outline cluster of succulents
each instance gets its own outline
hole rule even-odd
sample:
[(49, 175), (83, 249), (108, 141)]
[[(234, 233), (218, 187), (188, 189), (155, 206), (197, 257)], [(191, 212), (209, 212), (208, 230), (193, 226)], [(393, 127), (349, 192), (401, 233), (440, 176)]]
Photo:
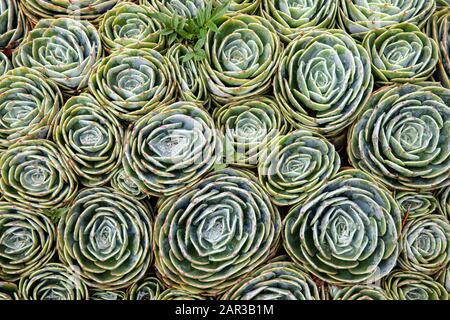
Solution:
[(449, 300), (450, 292), (450, 2), (445, 0), (295, 0), (107, 0), (0, 0), (0, 300), (411, 300), (420, 299)]

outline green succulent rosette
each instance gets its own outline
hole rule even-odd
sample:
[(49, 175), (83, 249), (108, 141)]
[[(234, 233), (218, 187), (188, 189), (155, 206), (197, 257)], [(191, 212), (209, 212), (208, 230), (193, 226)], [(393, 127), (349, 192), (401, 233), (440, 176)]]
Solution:
[(172, 104), (159, 106), (136, 122), (127, 132), (125, 139), (123, 166), (125, 171), (144, 193), (158, 197), (173, 195), (187, 189), (195, 183), (218, 162), (222, 160), (222, 144), (220, 135), (215, 131), (214, 123), (211, 117), (200, 105), (191, 102), (181, 101)]
[(5, 149), (18, 142), (26, 138), (48, 138), (51, 133), (51, 128), (57, 113), (62, 106), (63, 102), (63, 98), (61, 93), (56, 84), (33, 69), (25, 67), (19, 67), (9, 71), (0, 78), (0, 149)]
[(373, 87), (373, 78), (371, 74), (369, 56), (365, 49), (342, 30), (333, 29), (329, 30), (317, 30), (311, 31), (292, 41), (287, 47), (283, 54), (274, 83), (274, 92), (283, 113), (292, 126), (298, 129), (305, 128), (319, 133), (329, 138), (341, 135), (344, 131), (357, 117), (369, 97)]
[(212, 97), (220, 103), (228, 103), (236, 99), (259, 95), (269, 90), (282, 50), (282, 45), (276, 31), (268, 21), (262, 17), (243, 14), (235, 14), (222, 17), (217, 23), (217, 31), (211, 30), (207, 33), (205, 46), (206, 58), (202, 60), (201, 69), (207, 82), (208, 89)]
[(168, 51), (166, 55), (169, 61), (173, 78), (176, 83), (178, 94), (182, 100), (201, 103), (201, 104), (206, 105), (210, 100), (209, 94), (207, 88), (206, 80), (203, 74), (200, 70), (200, 63), (194, 59), (186, 59), (187, 55), (192, 52), (192, 48), (181, 43), (175, 43)]
[(343, 287), (339, 287), (333, 286), (331, 292), (332, 300), (390, 300), (387, 295), (385, 291), (381, 288), (375, 285), (363, 284), (351, 286)]
[(404, 191), (396, 193), (395, 198), (399, 205), (403, 215), (404, 219), (412, 220), (418, 218), (434, 213), (438, 206), (438, 201), (432, 193), (426, 192), (421, 193)]
[(33, 24), (38, 23), (41, 19), (68, 17), (80, 20), (87, 20), (94, 23), (98, 22), (102, 15), (114, 7), (119, 2), (123, 0), (75, 0), (77, 1), (69, 0), (25, 0), (20, 1), (20, 5), (27, 17)]
[(11, 63), (9, 59), (4, 53), (0, 51), (0, 76), (2, 76), (8, 71), (11, 69), (12, 69), (12, 67)]
[(395, 300), (448, 300), (449, 294), (442, 285), (431, 277), (420, 272), (395, 270), (382, 280), (382, 287), (386, 292), (390, 299)]
[(23, 38), (28, 32), (29, 26), (26, 20), (24, 15), (19, 7), (19, 1), (15, 0), (0, 0), (0, 49), (5, 50), (9, 50), (13, 49), (21, 42)]
[(106, 13), (99, 24), (99, 31), (103, 45), (107, 50), (111, 50), (123, 47), (139, 49), (144, 48), (154, 49), (159, 51), (165, 48), (165, 37), (157, 32), (162, 29), (161, 23), (150, 16), (156, 10), (150, 6), (141, 5), (137, 5), (131, 2), (122, 2)]
[(289, 212), (284, 221), (284, 248), (292, 259), (303, 266), (314, 275), (328, 283), (338, 285), (361, 284), (377, 280), (389, 274), (396, 264), (399, 251), (398, 239), (400, 235), (401, 225), (401, 215), (400, 210), (392, 195), (371, 177), (360, 170), (348, 169), (340, 172), (331, 180), (310, 196), (305, 203), (293, 207)]
[(438, 215), (430, 215), (412, 220), (405, 225), (402, 231), (402, 237), (400, 242), (402, 250), (398, 261), (401, 269), (412, 271), (416, 271), (422, 274), (432, 275), (437, 273), (444, 268), (445, 268), (450, 260), (450, 224), (445, 217)]
[(0, 166), (1, 170), (0, 181), (0, 188), (4, 198), (10, 202), (22, 204), (32, 208), (43, 209), (56, 209), (64, 207), (72, 200), (76, 193), (78, 188), (76, 176), (69, 165), (69, 160), (59, 151), (57, 146), (52, 141), (41, 139), (34, 140), (25, 140), (13, 145), (1, 154), (0, 159)]
[(86, 285), (77, 274), (73, 272), (67, 267), (59, 263), (49, 263), (43, 267), (20, 279), (19, 286), (19, 296), (21, 300), (89, 300), (89, 293)]
[(244, 278), (238, 282), (221, 297), (222, 300), (323, 300), (323, 288), (317, 285), (311, 276), (309, 275), (296, 264), (289, 261), (274, 261), (263, 266), (253, 271)]
[(169, 288), (165, 290), (159, 295), (159, 296), (157, 300), (209, 300), (208, 298), (191, 292), (189, 291), (173, 288)]
[(450, 222), (450, 186), (444, 188), (438, 192), (439, 201), (439, 210), (442, 214), (442, 215), (446, 216), (449, 220)]
[(376, 80), (379, 85), (387, 85), (395, 83), (418, 82), (427, 80), (433, 73), (439, 60), (439, 49), (437, 43), (420, 30), (416, 25), (409, 23), (402, 23), (387, 27), (383, 29), (375, 29), (368, 32), (364, 39), (363, 44), (370, 56), (372, 64), (372, 70)]
[(15, 281), (48, 263), (55, 253), (56, 231), (51, 220), (41, 213), (19, 204), (12, 204), (4, 201), (0, 201), (0, 279), (8, 281)]
[(373, 94), (367, 104), (364, 111), (349, 132), (347, 149), (350, 161), (353, 166), (369, 173), (386, 185), (395, 190), (412, 191), (430, 191), (449, 185), (450, 155), (447, 148), (443, 147), (450, 145), (450, 90), (441, 87), (434, 83), (422, 83), (384, 87)]
[(160, 300), (159, 298), (165, 288), (161, 281), (157, 277), (153, 275), (149, 275), (144, 278), (133, 284), (128, 290), (128, 300)]
[(76, 20), (69, 18), (61, 18), (57, 19), (44, 19), (39, 21), (34, 28), (22, 42), (20, 46), (13, 53), (12, 61), (15, 67), (25, 66), (37, 70), (55, 82), (61, 89), (64, 93), (69, 94), (83, 90), (87, 85), (87, 81), (89, 73), (94, 65), (102, 56), (102, 47), (99, 35), (96, 29), (91, 23), (81, 20)]
[(286, 206), (304, 202), (308, 196), (318, 189), (335, 175), (340, 167), (340, 158), (333, 145), (320, 135), (311, 131), (305, 130), (296, 130), (296, 131), (274, 138), (265, 148), (261, 153), (258, 166), (258, 171), (259, 181), (271, 198), (274, 203), (279, 206)]
[(224, 137), (224, 144), (225, 162), (247, 167), (253, 167), (257, 166), (259, 156), (264, 148), (271, 140), (275, 139), (288, 131), (288, 126), (279, 110), (279, 106), (273, 98), (268, 96), (241, 99), (224, 105), (213, 110), (213, 116), (216, 126), (222, 133)]
[(17, 296), (17, 289), (18, 291), (17, 285), (11, 282), (6, 282), (0, 281), (0, 301), (11, 300), (16, 300)]
[(436, 0), (406, 0), (402, 1), (392, 0), (339, 0), (340, 3), (338, 11), (338, 25), (344, 30), (360, 41), (370, 30), (377, 29), (381, 29), (402, 22), (407, 22), (415, 24), (422, 27), (433, 13), (436, 7)]
[(114, 51), (100, 62), (93, 71), (89, 80), (89, 87), (90, 91), (102, 105), (120, 119), (130, 121), (134, 121), (147, 114), (156, 107), (161, 104), (170, 102), (175, 99), (175, 83), (170, 75), (167, 59), (158, 52), (152, 49), (133, 49), (123, 48)]
[(427, 33), (435, 40), (439, 47), (440, 58), (437, 65), (437, 69), (436, 74), (443, 86), (450, 89), (450, 40), (448, 36), (450, 32), (450, 7), (447, 7), (435, 12), (431, 18), (430, 18), (426, 28)]
[(122, 126), (119, 121), (95, 100), (90, 94), (82, 93), (81, 95), (72, 97), (65, 103), (53, 125), (53, 139), (56, 143), (60, 152), (64, 153), (71, 161), (69, 163), (81, 182), (84, 186), (93, 187), (104, 185), (111, 179), (116, 169), (120, 166), (123, 152), (122, 150), (123, 132)]
[(119, 290), (103, 291), (105, 290), (95, 290), (95, 289), (90, 291), (89, 296), (90, 296), (89, 300), (109, 301), (113, 300), (117, 301), (118, 300), (125, 300), (127, 299), (126, 292)]
[(209, 296), (214, 296), (222, 293), (232, 286), (245, 275), (262, 264), (274, 255), (278, 247), (281, 225), (280, 215), (251, 172), (234, 169), (222, 169), (210, 173), (198, 183), (181, 194), (161, 199), (158, 205), (158, 213), (155, 224), (155, 265), (161, 279), (170, 287), (189, 291), (193, 294), (203, 294)]
[(153, 225), (150, 207), (127, 195), (105, 187), (88, 188), (81, 191), (71, 204), (68, 211), (59, 221), (57, 247), (59, 255), (61, 261), (75, 272), (80, 275), (86, 284), (94, 288), (104, 290), (113, 290), (125, 288), (142, 278), (152, 261), (153, 251)]
[(116, 170), (111, 179), (110, 183), (112, 188), (119, 192), (121, 192), (140, 200), (144, 199), (146, 196), (140, 189), (138, 185), (131, 178), (121, 166)]
[(262, 0), (261, 11), (261, 15), (267, 19), (272, 24), (282, 40), (287, 43), (302, 35), (308, 30), (322, 28), (331, 28), (334, 24), (338, 6), (338, 2), (334, 0), (302, 1), (289, 0)]

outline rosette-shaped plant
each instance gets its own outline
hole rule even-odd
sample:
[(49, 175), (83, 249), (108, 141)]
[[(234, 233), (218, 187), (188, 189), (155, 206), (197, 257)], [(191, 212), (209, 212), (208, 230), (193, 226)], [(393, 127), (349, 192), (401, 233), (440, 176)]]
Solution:
[(431, 83), (422, 83), (417, 85), (409, 84), (398, 86), (384, 87), (374, 93), (371, 97), (358, 121), (354, 124), (349, 133), (347, 149), (350, 162), (357, 168), (370, 173), (392, 189), (411, 191), (417, 190), (428, 191), (449, 185), (450, 155), (448, 148), (450, 144), (450, 90)]
[(133, 181), (123, 168), (124, 167), (119, 167), (113, 175), (111, 181), (110, 180), (111, 187), (117, 191), (121, 192), (140, 200), (145, 198), (146, 196), (140, 189), (137, 184)]
[(450, 220), (450, 186), (449, 186), (439, 191), (438, 198), (439, 196), (439, 211), (445, 216)]
[(212, 118), (201, 106), (191, 102), (180, 101), (172, 104), (160, 106), (136, 122), (127, 132), (125, 141), (123, 165), (126, 172), (144, 193), (156, 196), (169, 196), (180, 192), (194, 184), (222, 158), (222, 145), (220, 135), (216, 133)]
[(395, 195), (396, 200), (398, 203), (402, 211), (402, 215), (407, 219), (411, 220), (431, 214), (436, 210), (438, 206), (438, 202), (432, 193), (425, 192), (421, 193), (413, 192), (400, 192)]
[(419, 272), (396, 270), (382, 280), (382, 287), (386, 292), (389, 297), (393, 300), (448, 300), (449, 294), (442, 285), (429, 276)]
[(341, 287), (333, 287), (331, 295), (333, 300), (389, 300), (385, 291), (381, 288), (377, 286), (373, 285), (353, 285), (355, 286)]
[(450, 8), (448, 7), (436, 12), (431, 18), (427, 26), (427, 31), (430, 36), (437, 42), (439, 47), (440, 59), (437, 66), (437, 74), (441, 82), (445, 87), (450, 88), (450, 40), (448, 35), (450, 34)]
[(207, 33), (205, 47), (206, 57), (202, 62), (202, 71), (207, 81), (208, 88), (213, 98), (221, 103), (227, 103), (234, 99), (258, 95), (268, 90), (274, 73), (278, 64), (282, 47), (280, 40), (271, 24), (263, 17), (241, 14), (225, 16), (218, 21), (218, 31), (211, 30)]
[(208, 298), (206, 297), (201, 296), (188, 291), (183, 290), (174, 288), (169, 288), (162, 292), (159, 296), (157, 300), (208, 300)]
[(76, 177), (69, 165), (68, 160), (63, 154), (59, 152), (56, 144), (48, 140), (40, 139), (34, 140), (25, 140), (13, 145), (6, 151), (1, 154), (0, 161), (1, 174), (0, 177), (0, 189), (5, 199), (11, 202), (22, 203), (29, 207), (44, 209), (54, 209), (66, 206), (74, 197), (78, 189)]
[(337, 8), (337, 0), (304, 1), (282, 0), (262, 0), (261, 13), (274, 27), (284, 42), (289, 42), (308, 30), (315, 28), (328, 28), (334, 25)]
[(48, 19), (40, 20), (34, 28), (23, 41), (19, 47), (14, 51), (12, 60), (15, 67), (24, 66), (32, 68), (40, 72), (56, 82), (65, 93), (72, 94), (76, 91), (86, 88), (88, 75), (94, 64), (102, 57), (102, 47), (99, 35), (95, 27), (87, 21), (71, 19), (72, 18), (60, 18), (58, 19)]
[(284, 246), (288, 254), (297, 262), (301, 264), (314, 275), (327, 282), (338, 285), (347, 284), (357, 284), (369, 281), (375, 281), (387, 275), (396, 265), (399, 250), (398, 239), (401, 227), (401, 215), (399, 207), (391, 194), (368, 175), (356, 169), (349, 169), (340, 172), (336, 176), (308, 198), (306, 202), (291, 209), (284, 221)]
[(206, 2), (211, 0), (140, 0), (140, 3), (145, 4), (149, 4), (158, 9), (158, 11), (163, 13), (169, 16), (177, 15), (184, 18), (191, 19), (197, 16), (200, 10), (205, 10), (206, 6)]
[(0, 200), (0, 278), (9, 281), (15, 281), (46, 264), (53, 256), (55, 252), (55, 243), (56, 231), (50, 219), (35, 210), (31, 210), (26, 207), (19, 204), (11, 204)]
[(277, 205), (282, 206), (295, 204), (304, 202), (306, 198), (334, 176), (340, 168), (340, 158), (333, 145), (320, 135), (311, 131), (305, 130), (298, 130), (278, 137), (272, 140), (261, 153), (258, 166), (259, 181), (270, 196), (272, 201)]
[(297, 264), (287, 261), (276, 261), (267, 264), (251, 273), (237, 283), (223, 295), (221, 299), (226, 300), (322, 300), (322, 290), (306, 272), (299, 268)]
[(4, 74), (12, 68), (11, 63), (9, 60), (9, 58), (2, 52), (0, 52), (0, 76), (4, 75)]
[(13, 49), (20, 43), (28, 31), (28, 24), (22, 12), (19, 8), (18, 1), (16, 0), (0, 0), (0, 49), (4, 50)]
[(402, 231), (401, 246), (401, 253), (399, 259), (399, 266), (403, 269), (431, 275), (435, 274), (447, 266), (450, 260), (450, 224), (446, 218), (440, 215), (429, 215), (411, 221), (405, 225)]
[(0, 301), (5, 300), (15, 300), (18, 288), (17, 287), (14, 283), (10, 282), (4, 282), (0, 281)]
[(91, 75), (89, 81), (89, 89), (95, 96), (105, 107), (122, 120), (134, 121), (146, 114), (160, 104), (165, 102), (169, 102), (174, 99), (175, 89), (175, 84), (171, 76), (166, 58), (156, 51), (152, 49), (122, 49), (113, 51), (111, 55), (105, 58), (96, 66)]
[(187, 56), (193, 49), (181, 43), (174, 44), (168, 51), (167, 55), (170, 65), (173, 79), (175, 80), (180, 97), (186, 101), (198, 102), (205, 105), (210, 101), (209, 96), (204, 75), (200, 70), (200, 63), (194, 59), (186, 59)]
[(402, 23), (383, 29), (377, 29), (369, 31), (364, 39), (363, 44), (370, 56), (372, 64), (372, 70), (378, 84), (383, 85), (395, 83), (417, 82), (426, 80), (432, 75), (439, 60), (439, 49), (437, 43), (420, 30), (416, 25), (409, 23)]
[(100, 17), (116, 5), (120, 0), (43, 0), (21, 0), (20, 3), (21, 7), (26, 15), (32, 23), (36, 23), (42, 19), (66, 17), (75, 18), (78, 20), (88, 20), (92, 22), (97, 22)]
[(253, 175), (247, 171), (231, 169), (222, 169), (211, 173), (198, 183), (181, 194), (162, 199), (158, 205), (158, 213), (155, 224), (155, 254), (156, 268), (162, 278), (169, 286), (188, 291), (195, 294), (216, 295), (225, 291), (243, 276), (263, 263), (273, 255), (277, 249), (280, 236), (281, 223), (279, 213)]
[(404, 0), (400, 1), (396, 0), (340, 0), (340, 5), (338, 11), (338, 22), (341, 28), (345, 30), (354, 37), (360, 40), (364, 37), (367, 32), (373, 29), (380, 29), (401, 22), (409, 22), (418, 25), (420, 28), (434, 12), (436, 5), (436, 0)]
[(59, 113), (57, 118), (53, 126), (53, 139), (58, 146), (59, 151), (65, 154), (71, 161), (69, 163), (83, 185), (92, 187), (102, 185), (108, 182), (112, 177), (116, 169), (121, 164), (123, 133), (122, 127), (118, 120), (97, 102), (90, 94), (82, 93), (81, 95), (71, 97), (65, 104)]
[(225, 139), (224, 144), (225, 162), (245, 166), (257, 166), (259, 156), (265, 146), (273, 139), (287, 132), (288, 127), (282, 115), (276, 102), (273, 98), (266, 96), (258, 97), (247, 98), (229, 103), (213, 110), (213, 117), (217, 127), (223, 134)]
[(155, 11), (151, 6), (139, 5), (129, 2), (123, 2), (118, 5), (106, 13), (102, 19), (99, 26), (99, 32), (105, 49), (110, 50), (122, 47), (135, 48), (148, 48), (158, 50), (164, 49), (165, 44), (165, 38), (161, 34), (157, 33), (162, 27), (160, 23), (151, 17), (151, 13)]
[(129, 196), (109, 188), (89, 188), (82, 190), (71, 204), (67, 213), (59, 222), (57, 248), (61, 261), (82, 277), (86, 284), (97, 289), (108, 290), (113, 290), (127, 287), (132, 283), (138, 280), (144, 275), (152, 260), (153, 251), (152, 244), (153, 237), (151, 212), (148, 206)]
[(164, 290), (164, 286), (159, 279), (152, 275), (150, 275), (133, 284), (128, 290), (128, 300), (159, 300), (159, 297)]
[(4, 76), (0, 77), (0, 149), (4, 149), (25, 138), (46, 138), (52, 133), (50, 129), (56, 115), (63, 103), (62, 95), (56, 84), (46, 78), (38, 72), (30, 68), (24, 67), (20, 67), (9, 71)]
[(283, 54), (274, 83), (274, 91), (277, 99), (287, 120), (296, 128), (306, 128), (320, 133), (328, 137), (334, 137), (342, 133), (344, 129), (352, 123), (361, 111), (370, 94), (373, 87), (373, 80), (369, 56), (364, 48), (343, 31), (334, 29), (312, 31), (292, 41), (286, 49)]
[(125, 292), (120, 290), (110, 291), (97, 290), (93, 290), (89, 292), (90, 300), (104, 300), (108, 301), (113, 300), (126, 300), (127, 297)]

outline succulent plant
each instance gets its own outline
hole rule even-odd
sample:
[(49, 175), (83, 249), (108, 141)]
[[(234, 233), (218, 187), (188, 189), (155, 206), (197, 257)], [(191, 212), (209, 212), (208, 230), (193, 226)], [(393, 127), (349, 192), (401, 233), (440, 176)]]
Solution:
[(165, 290), (159, 295), (158, 300), (208, 300), (208, 298), (192, 293), (192, 292), (174, 288), (170, 288)]
[(218, 4), (228, 3), (228, 12), (244, 13), (251, 14), (255, 13), (258, 9), (260, 5), (261, 1), (262, 0), (213, 0)]
[(12, 60), (15, 67), (23, 66), (32, 68), (40, 72), (57, 83), (64, 92), (68, 94), (72, 94), (85, 88), (87, 85), (88, 76), (93, 66), (101, 57), (103, 53), (100, 38), (96, 29), (91, 23), (81, 20), (76, 20), (69, 18), (61, 18), (57, 19), (44, 19), (39, 21), (34, 28), (23, 41), (19, 47), (14, 51)]
[(419, 272), (423, 274), (433, 275), (445, 268), (450, 260), (450, 224), (446, 217), (438, 215), (428, 215), (411, 221), (405, 225), (402, 231), (402, 238), (400, 242), (402, 248), (399, 260), (399, 265), (402, 269)]
[(156, 196), (169, 196), (181, 192), (195, 183), (218, 162), (222, 159), (222, 146), (220, 137), (215, 130), (213, 120), (201, 106), (191, 102), (180, 101), (172, 104), (160, 106), (141, 118), (128, 130), (125, 138), (124, 157), (123, 164), (125, 171), (144, 193)]
[(446, 268), (442, 269), (437, 275), (437, 279), (445, 288), (450, 295), (450, 263), (449, 263)]
[(338, 1), (332, 0), (304, 1), (282, 0), (262, 0), (261, 11), (261, 15), (267, 19), (274, 27), (283, 41), (289, 42), (309, 30), (317, 28), (331, 28), (334, 24), (338, 5)]
[(17, 296), (16, 297), (17, 293), (18, 288), (17, 288), (16, 284), (15, 284), (11, 282), (6, 282), (0, 281), (0, 301), (5, 300), (16, 300)]
[(20, 5), (30, 21), (34, 24), (42, 20), (42, 19), (66, 17), (75, 18), (78, 20), (87, 20), (93, 22), (98, 22), (102, 15), (114, 7), (120, 0), (79, 0), (81, 1), (73, 0), (26, 0), (20, 1)]
[(429, 276), (420, 272), (395, 270), (382, 280), (382, 287), (390, 298), (394, 300), (448, 300), (449, 294), (441, 284)]
[(399, 205), (402, 212), (403, 217), (410, 220), (422, 217), (431, 214), (436, 210), (438, 206), (438, 202), (432, 193), (426, 192), (419, 193), (415, 192), (404, 191), (396, 193), (395, 198)]
[(333, 300), (391, 300), (387, 296), (386, 292), (381, 288), (375, 285), (353, 285), (355, 286), (339, 287), (333, 287), (331, 291)]
[(0, 0), (0, 50), (8, 50), (13, 49), (21, 42), (23, 38), (28, 32), (29, 26), (22, 12), (19, 7), (17, 0)]
[(227, 103), (236, 99), (259, 95), (265, 93), (269, 88), (281, 54), (282, 46), (279, 38), (271, 24), (262, 17), (243, 14), (222, 17), (218, 22), (218, 31), (211, 30), (207, 33), (205, 46), (206, 58), (202, 61), (201, 68), (207, 81), (208, 90), (213, 98), (221, 103)]
[(302, 204), (294, 207), (290, 210), (284, 221), (284, 247), (293, 260), (301, 264), (310, 272), (319, 278), (329, 283), (338, 285), (347, 284), (358, 284), (370, 281), (375, 281), (387, 275), (396, 265), (399, 249), (397, 240), (400, 235), (401, 223), (401, 215), (399, 207), (391, 194), (376, 182), (373, 178), (359, 170), (353, 169), (348, 169), (340, 172), (331, 180), (314, 193)]
[(41, 267), (49, 261), (55, 253), (56, 231), (51, 220), (41, 213), (36, 210), (32, 210), (25, 206), (18, 204), (11, 204), (0, 200), (0, 279), (11, 281), (15, 281)]
[(309, 275), (296, 264), (289, 261), (274, 261), (263, 266), (253, 271), (237, 283), (223, 295), (221, 299), (228, 300), (323, 300), (323, 289), (314, 282), (313, 278)]
[(297, 129), (306, 128), (331, 138), (342, 134), (345, 129), (352, 123), (361, 111), (368, 98), (373, 87), (373, 78), (371, 74), (369, 56), (365, 49), (342, 30), (333, 29), (331, 30), (315, 30), (307, 33), (291, 42), (284, 51), (274, 83), (274, 92), (283, 113), (287, 120)]
[(91, 92), (101, 104), (119, 118), (123, 120), (134, 121), (146, 114), (160, 104), (173, 101), (175, 92), (175, 84), (171, 77), (167, 63), (167, 59), (153, 49), (133, 49), (123, 48), (114, 51), (107, 57), (102, 60), (96, 67), (92, 73), (89, 80), (89, 88)]
[(450, 186), (449, 186), (445, 188), (444, 187), (441, 191), (440, 190), (438, 195), (439, 197), (439, 211), (450, 220)]
[(205, 78), (203, 74), (200, 70), (200, 63), (194, 59), (187, 59), (189, 53), (194, 49), (181, 43), (178, 43), (170, 47), (166, 55), (169, 61), (173, 78), (176, 83), (179, 95), (182, 100), (200, 103), (204, 105), (208, 103), (210, 100)]
[(188, 291), (194, 294), (217, 295), (225, 291), (243, 276), (262, 264), (274, 254), (277, 249), (280, 236), (281, 223), (278, 211), (272, 204), (252, 173), (246, 171), (233, 169), (221, 169), (210, 173), (198, 183), (181, 194), (161, 199), (158, 205), (158, 213), (155, 223), (155, 264), (160, 277), (168, 286)]
[(11, 63), (9, 59), (4, 53), (0, 51), (0, 76), (2, 76), (8, 71), (12, 68), (12, 67)]
[(76, 177), (68, 163), (68, 159), (61, 153), (53, 142), (43, 139), (38, 139), (34, 140), (24, 140), (13, 145), (1, 154), (0, 161), (1, 174), (0, 177), (0, 187), (4, 198), (9, 201), (23, 204), (29, 207), (41, 209), (55, 209), (64, 207), (72, 200), (76, 193), (78, 187)]
[(110, 183), (112, 188), (119, 192), (126, 194), (135, 198), (139, 200), (144, 199), (146, 196), (140, 189), (137, 184), (133, 181), (123, 168), (124, 167), (119, 167), (115, 172), (112, 177)]
[(34, 271), (27, 276), (20, 279), (19, 286), (19, 295), (21, 300), (89, 300), (89, 293), (86, 285), (79, 277), (67, 267), (59, 263), (49, 263), (41, 268)]
[(276, 102), (272, 97), (265, 96), (241, 99), (224, 105), (213, 110), (213, 117), (217, 127), (221, 131), (224, 136), (224, 146), (225, 162), (235, 164), (240, 166), (255, 167), (258, 163), (258, 159), (263, 149), (272, 140), (287, 132), (288, 127), (282, 115)]
[(154, 49), (159, 51), (165, 48), (165, 37), (158, 32), (161, 28), (160, 22), (150, 16), (156, 10), (150, 6), (138, 5), (131, 2), (122, 2), (106, 13), (99, 24), (99, 32), (105, 49), (110, 50), (123, 47), (139, 49), (144, 48)]
[(128, 290), (128, 300), (159, 300), (160, 295), (164, 290), (164, 286), (161, 282), (155, 275), (149, 275), (144, 278), (133, 284)]
[(427, 32), (438, 44), (439, 48), (440, 58), (437, 65), (437, 74), (443, 86), (450, 89), (450, 41), (448, 35), (450, 32), (450, 6), (438, 11), (430, 18), (428, 23), (426, 27)]
[(426, 80), (432, 75), (439, 60), (439, 49), (437, 43), (420, 30), (416, 25), (409, 23), (402, 23), (387, 27), (383, 29), (375, 29), (368, 32), (364, 39), (363, 44), (370, 56), (372, 64), (372, 70), (378, 84), (383, 85), (396, 83), (417, 82)]
[(259, 161), (258, 170), (259, 181), (276, 205), (281, 206), (292, 205), (296, 203), (303, 203), (308, 196), (319, 188), (336, 174), (340, 167), (340, 158), (333, 145), (320, 135), (311, 131), (305, 130), (297, 130), (284, 135), (282, 135), (272, 140), (261, 153)]
[(112, 290), (124, 288), (143, 277), (152, 260), (153, 252), (152, 242), (153, 238), (153, 226), (150, 208), (144, 203), (129, 196), (106, 187), (98, 188), (88, 188), (81, 191), (71, 204), (68, 211), (59, 221), (57, 247), (60, 260), (75, 272), (81, 276), (86, 284), (97, 289)]
[(158, 10), (158, 11), (170, 16), (177, 15), (188, 19), (193, 18), (197, 16), (199, 11), (205, 9), (207, 0), (140, 0), (140, 3), (148, 5), (149, 4)]
[(5, 149), (14, 144), (24, 139), (37, 138), (48, 138), (51, 133), (51, 127), (57, 113), (62, 106), (63, 102), (63, 98), (61, 93), (56, 84), (46, 78), (41, 74), (33, 69), (25, 67), (19, 67), (7, 72), (4, 76), (0, 77), (0, 149)]
[(118, 120), (96, 101), (90, 94), (83, 93), (78, 96), (73, 96), (65, 103), (53, 125), (53, 139), (56, 143), (59, 150), (63, 153), (71, 160), (69, 163), (78, 177), (80, 182), (85, 186), (94, 187), (103, 185), (111, 179), (115, 171), (121, 163), (122, 157), (122, 150), (123, 132), (122, 127)]
[(405, 0), (401, 1), (393, 0), (340, 0), (340, 5), (338, 11), (338, 23), (341, 28), (357, 39), (362, 40), (366, 33), (374, 29), (381, 29), (394, 24), (404, 22), (409, 22), (418, 25), (419, 27), (423, 26), (435, 10), (436, 4), (436, 0)]
[(369, 173), (392, 189), (408, 191), (420, 190), (425, 191), (434, 190), (449, 185), (450, 154), (444, 146), (450, 145), (450, 90), (433, 83), (421, 83), (385, 87), (381, 88), (372, 95), (359, 119), (353, 126), (349, 133), (347, 149), (350, 161), (353, 166)]
[(126, 300), (127, 297), (125, 292), (123, 291), (118, 290), (112, 291), (107, 291), (99, 290), (93, 289), (95, 290), (91, 290), (89, 294), (90, 298), (89, 300), (107, 300), (105, 301), (114, 300)]

